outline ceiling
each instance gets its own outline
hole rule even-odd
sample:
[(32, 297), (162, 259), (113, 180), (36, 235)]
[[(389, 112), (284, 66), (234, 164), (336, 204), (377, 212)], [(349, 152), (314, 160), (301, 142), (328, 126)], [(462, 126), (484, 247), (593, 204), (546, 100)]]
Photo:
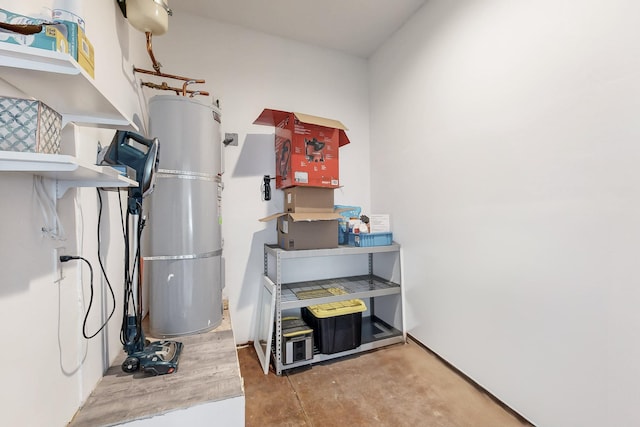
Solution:
[(406, 22), (409, 18), (427, 0), (242, 0), (174, 0), (169, 3), (175, 14), (186, 13), (194, 14), (314, 45), (342, 51), (346, 53), (366, 58), (372, 54), (378, 47)]

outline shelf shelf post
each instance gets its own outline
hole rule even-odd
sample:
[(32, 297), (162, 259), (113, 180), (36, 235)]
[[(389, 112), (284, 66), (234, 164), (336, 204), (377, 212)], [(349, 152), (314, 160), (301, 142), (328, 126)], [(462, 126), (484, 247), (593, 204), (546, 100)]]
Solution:
[(276, 311), (275, 318), (276, 326), (275, 330), (276, 350), (276, 369), (277, 375), (281, 375), (282, 371), (282, 322), (281, 303), (282, 295), (281, 258), (281, 252), (278, 252), (276, 256)]

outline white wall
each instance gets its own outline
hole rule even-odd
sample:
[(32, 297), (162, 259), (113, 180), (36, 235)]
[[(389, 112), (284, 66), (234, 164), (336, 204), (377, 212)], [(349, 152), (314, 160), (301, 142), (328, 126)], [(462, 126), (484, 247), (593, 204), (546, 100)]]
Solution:
[[(272, 129), (250, 125), (265, 106), (341, 119), (348, 126), (352, 143), (341, 150), (342, 189), (336, 192), (336, 201), (392, 214), (395, 238), (404, 245), (409, 332), (537, 425), (562, 426), (637, 425), (640, 419), (636, 413), (639, 345), (632, 339), (638, 326), (636, 272), (639, 203), (634, 199), (638, 157), (639, 60), (635, 19), (640, 7), (633, 1), (595, 2), (544, 1), (533, 4), (503, 0), (445, 2), (432, 0), (369, 61), (192, 16), (173, 16), (168, 34), (154, 39), (154, 49), (166, 72), (204, 78), (223, 108), (223, 131), (240, 133), (240, 145), (227, 148), (223, 216), (228, 294), (237, 342), (251, 340), (262, 267), (262, 243), (275, 241), (275, 226), (258, 223), (256, 219), (281, 209), (282, 197), (276, 190), (272, 202), (260, 201), (261, 176), (274, 173)], [(0, 292), (0, 325), (10, 344), (0, 360), (6, 368), (1, 395), (4, 425), (58, 425), (66, 423), (102, 375), (102, 369), (119, 350), (118, 321), (112, 322), (105, 342), (85, 342), (79, 333), (88, 289), (87, 272), (65, 264), (65, 281), (56, 286), (53, 250), (57, 245), (40, 234), (41, 220), (30, 177), (3, 172), (0, 257), (5, 279)], [(114, 2), (93, 2), (85, 10), (88, 33), (96, 48), (96, 82), (124, 111), (137, 114), (137, 89), (130, 72), (132, 64), (149, 68), (141, 35), (129, 31)], [(71, 190), (57, 205), (69, 236), (68, 246), (96, 263), (95, 190)], [(109, 196), (108, 265), (120, 302), (121, 250), (115, 198)], [(82, 129), (76, 148), (80, 157), (91, 159), (98, 139), (108, 143), (110, 132)], [(2, 84), (0, 94), (16, 94)], [(146, 89), (144, 99), (157, 93)]]
[(375, 211), (392, 213), (394, 236), (404, 246), (409, 332), (531, 421), (540, 426), (631, 426), (640, 424), (637, 410), (640, 349), (638, 338), (640, 290), (638, 268), (639, 238), (640, 90), (640, 28), (637, 24), (640, 4), (632, 1), (456, 1), (432, 0), (426, 5), (370, 59), (372, 206)]
[[(0, 176), (0, 198), (2, 205), (0, 212), (0, 264), (3, 280), (0, 289), (0, 328), (6, 344), (0, 355), (0, 364), (5, 367), (0, 394), (1, 407), (0, 424), (25, 426), (66, 425), (83, 401), (88, 397), (105, 370), (121, 350), (119, 335), (122, 306), (123, 248), (117, 193), (105, 194), (102, 223), (102, 256), (115, 293), (117, 310), (104, 333), (89, 341), (82, 338), (82, 323), (89, 300), (90, 284), (88, 267), (79, 261), (72, 261), (63, 265), (63, 280), (57, 282), (55, 248), (64, 247), (63, 253), (83, 256), (93, 264), (94, 273), (95, 298), (86, 331), (90, 334), (96, 331), (112, 306), (111, 298), (100, 272), (97, 256), (97, 197), (95, 188), (71, 189), (57, 202), (57, 210), (66, 231), (66, 241), (57, 241), (43, 235), (39, 228), (45, 225), (36, 196), (32, 175), (3, 172)], [(117, 106), (132, 116), (138, 112), (137, 99), (132, 84), (131, 68), (128, 64), (130, 39), (128, 25), (114, 2), (86, 2), (84, 9), (87, 34), (94, 45), (96, 53), (96, 85), (108, 94)], [(69, 125), (64, 129), (63, 152), (90, 162), (95, 161), (97, 141), (108, 145), (114, 131), (76, 127)], [(33, 0), (28, 2), (0, 1), (0, 7), (28, 14), (39, 11), (44, 2)], [(13, 88), (0, 79), (0, 96), (25, 96)], [(132, 31), (131, 38), (143, 41), (144, 37)], [(60, 96), (66, 96), (65, 88), (60, 88)]]
[[(181, 75), (206, 80), (206, 84), (189, 86), (212, 92), (214, 99), (220, 99), (223, 132), (239, 133), (239, 146), (225, 148), (226, 170), (224, 175), (223, 218), (224, 256), (226, 260), (226, 286), (224, 293), (229, 299), (235, 337), (239, 344), (253, 339), (254, 323), (263, 267), (263, 243), (276, 243), (275, 223), (258, 223), (259, 218), (281, 211), (283, 206), (282, 192), (272, 185), (272, 201), (262, 201), (261, 190), (262, 177), (266, 174), (275, 175), (275, 164), (273, 128), (252, 124), (264, 108), (298, 111), (340, 120), (349, 128), (348, 135), (352, 142), (340, 150), (340, 173), (342, 188), (335, 191), (335, 203), (360, 205), (368, 208), (370, 200), (368, 95), (366, 61), (337, 52), (309, 46), (196, 16), (175, 14), (171, 19), (168, 34), (153, 38), (153, 50), (165, 73)], [(145, 88), (145, 98), (165, 93)], [(151, 61), (147, 59), (137, 67), (151, 69)], [(180, 82), (163, 79), (170, 84), (180, 86)], [(143, 80), (153, 80), (151, 76), (138, 75)]]
[[(227, 149), (223, 214), (228, 294), (237, 342), (252, 340), (253, 324), (262, 270), (262, 245), (275, 241), (275, 225), (258, 223), (257, 219), (282, 209), (282, 192), (274, 190), (272, 202), (262, 202), (260, 188), (263, 174), (274, 175), (273, 129), (251, 124), (264, 107), (298, 111), (339, 119), (347, 125), (352, 143), (341, 150), (341, 162), (352, 166), (341, 170), (343, 189), (336, 190), (336, 203), (370, 205), (368, 94), (365, 61), (331, 51), (316, 48), (196, 17), (175, 15), (170, 21), (170, 33), (154, 39), (154, 50), (165, 72), (207, 79), (204, 89), (211, 91), (222, 104), (224, 131), (240, 133), (240, 145)], [(39, 231), (42, 223), (30, 175), (3, 173), (0, 187), (2, 236), (0, 256), (5, 282), (0, 293), (0, 325), (9, 342), (0, 359), (7, 368), (3, 384), (12, 384), (1, 391), (3, 425), (65, 425), (98, 382), (105, 368), (122, 349), (118, 339), (122, 293), (122, 247), (116, 194), (107, 195), (102, 249), (119, 308), (109, 326), (107, 337), (86, 342), (80, 333), (89, 290), (88, 270), (78, 264), (64, 264), (65, 280), (56, 285), (55, 247), (65, 246), (65, 252), (86, 256), (94, 266), (100, 295), (106, 291), (98, 273), (96, 231), (97, 200), (94, 189), (70, 190), (58, 203), (58, 211), (68, 234), (64, 243), (49, 240)], [(132, 67), (152, 68), (145, 50), (144, 36), (129, 28), (114, 2), (83, 2), (88, 35), (96, 50), (96, 86), (109, 95), (113, 102), (141, 126), (144, 109), (137, 104), (160, 92), (138, 88), (143, 75), (132, 76)], [(66, 152), (92, 162), (98, 141), (108, 145), (114, 131), (68, 127), (64, 143)], [(27, 14), (41, 9), (43, 2), (35, 0), (28, 2), (0, 1), (0, 6)], [(0, 95), (21, 95), (15, 89), (0, 81)], [(88, 324), (90, 331), (101, 322), (96, 318)], [(93, 303), (102, 308), (102, 297)]]

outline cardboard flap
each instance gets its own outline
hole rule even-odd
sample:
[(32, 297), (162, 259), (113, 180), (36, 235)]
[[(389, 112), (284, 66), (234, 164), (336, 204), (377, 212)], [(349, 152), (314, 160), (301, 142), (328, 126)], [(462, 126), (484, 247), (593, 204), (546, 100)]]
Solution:
[(294, 222), (305, 221), (319, 221), (340, 219), (340, 214), (333, 212), (303, 212), (299, 213), (289, 213), (290, 217)]
[(340, 147), (349, 143), (350, 143), (345, 131), (348, 130), (344, 124), (337, 120), (320, 117), (297, 112), (294, 112), (295, 117), (301, 122), (311, 124), (332, 128), (339, 129), (339, 145)]
[(259, 219), (260, 222), (268, 222), (278, 218), (285, 215), (289, 215), (294, 222), (305, 221), (319, 221), (340, 219), (341, 217), (338, 212), (302, 212), (298, 213), (288, 212), (282, 212), (273, 214), (263, 218)]
[(350, 141), (347, 136), (344, 130), (339, 130), (339, 147), (343, 147), (342, 146), (350, 143)]
[(301, 122), (311, 124), (332, 128), (344, 130), (349, 130), (340, 121), (321, 117), (306, 114), (297, 112), (294, 112), (295, 117)]
[[(295, 116), (300, 122), (338, 129), (339, 131), (339, 147), (350, 143), (345, 131), (349, 129), (344, 124), (337, 120), (320, 117), (297, 112), (292, 112)], [(258, 125), (273, 126), (275, 127), (288, 117), (292, 113), (284, 111), (272, 109), (264, 109), (258, 118), (252, 123)]]
[(278, 218), (278, 217), (288, 214), (283, 212), (282, 213), (278, 213), (259, 219), (260, 222), (268, 222)]
[(283, 111), (271, 109), (264, 109), (260, 116), (252, 123), (257, 125), (276, 126), (280, 123), (292, 113)]

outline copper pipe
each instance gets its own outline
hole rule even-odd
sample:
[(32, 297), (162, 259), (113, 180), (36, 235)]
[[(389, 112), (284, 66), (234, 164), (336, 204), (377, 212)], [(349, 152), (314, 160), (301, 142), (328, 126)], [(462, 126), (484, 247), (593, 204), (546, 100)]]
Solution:
[(166, 82), (161, 82), (163, 83), (159, 85), (154, 83), (148, 82), (141, 82), (141, 85), (144, 86), (155, 89), (162, 90), (172, 90), (176, 92), (176, 95), (179, 95), (181, 91), (179, 88), (170, 87)]
[(156, 59), (153, 53), (152, 46), (152, 32), (146, 32), (146, 43), (147, 51), (151, 59), (154, 71), (134, 67), (133, 69), (134, 73), (141, 73), (178, 80), (184, 81), (182, 89), (171, 87), (165, 82), (160, 85), (152, 83), (148, 83), (142, 82), (142, 85), (156, 89), (165, 90), (171, 90), (176, 92), (176, 95), (181, 95), (186, 96), (186, 94), (191, 94), (191, 97), (198, 95), (208, 96), (210, 94), (205, 91), (194, 91), (186, 89), (187, 85), (195, 83), (205, 83), (205, 80), (201, 79), (194, 79), (189, 77), (185, 77), (177, 75), (166, 74), (161, 72), (161, 64)]
[(152, 33), (150, 32), (146, 32), (146, 45), (147, 51), (151, 59), (153, 67), (156, 72), (156, 73), (160, 73), (161, 64), (157, 62), (153, 53), (152, 46)]
[(162, 90), (167, 90), (174, 91), (177, 95), (181, 95), (186, 96), (187, 93), (193, 96), (198, 95), (208, 96), (210, 94), (206, 91), (202, 91), (186, 90), (186, 88), (181, 88), (169, 86), (166, 82), (162, 82), (162, 84), (157, 84), (149, 82), (141, 82), (142, 85), (148, 87), (155, 89)]
[(187, 77), (162, 73), (160, 69), (162, 65), (157, 62), (153, 53), (152, 46), (152, 33), (146, 31), (147, 43), (147, 50), (152, 62), (153, 67), (155, 71), (146, 70), (134, 67), (134, 72), (138, 72), (148, 74), (157, 75), (157, 76), (169, 78), (186, 81), (193, 81), (193, 83), (205, 83), (205, 80), (199, 79), (195, 79)]
[(184, 81), (193, 81), (193, 83), (205, 83), (205, 80), (199, 79), (194, 79), (189, 77), (185, 77), (181, 76), (162, 73), (149, 70), (142, 69), (134, 67), (134, 72), (152, 75)]
[(186, 97), (187, 85), (195, 83), (195, 81), (194, 80), (191, 80), (184, 82), (183, 86), (183, 90), (182, 95)]

